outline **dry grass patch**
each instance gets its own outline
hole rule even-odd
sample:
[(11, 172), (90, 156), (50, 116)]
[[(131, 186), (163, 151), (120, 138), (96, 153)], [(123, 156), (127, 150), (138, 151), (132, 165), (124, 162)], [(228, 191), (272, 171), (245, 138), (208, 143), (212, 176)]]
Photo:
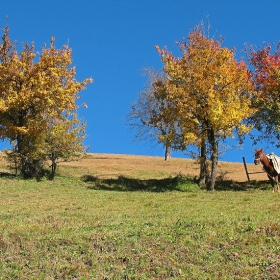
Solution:
[[(78, 178), (85, 175), (90, 175), (105, 179), (112, 178), (116, 178), (120, 176), (131, 176), (134, 178), (143, 179), (156, 178), (161, 179), (172, 176), (180, 175), (194, 177), (199, 175), (199, 165), (194, 160), (183, 158), (173, 158), (169, 161), (164, 161), (163, 157), (143, 156), (116, 154), (87, 154), (86, 158), (80, 161), (72, 162), (64, 162), (60, 163), (58, 169), (62, 171), (63, 174)], [(219, 162), (219, 170), (218, 179), (225, 180), (232, 180), (238, 182), (246, 182), (247, 178), (243, 163)], [(267, 177), (265, 173), (260, 173), (262, 170), (261, 166), (256, 166), (253, 164), (246, 164), (250, 173), (259, 172), (256, 174), (251, 174), (251, 180), (267, 180)], [(0, 154), (0, 173), (13, 173), (9, 164), (8, 165)]]
[[(159, 178), (163, 178), (180, 174), (193, 177), (199, 175), (199, 165), (194, 160), (181, 158), (174, 158), (169, 161), (164, 161), (163, 157), (140, 156), (128, 155), (93, 154), (88, 154), (87, 158), (75, 163), (61, 163), (60, 166), (71, 166), (82, 167), (82, 169), (85, 174), (81, 174), (73, 170), (72, 176), (78, 176), (89, 174), (103, 178), (115, 178), (119, 176), (131, 176), (145, 179), (153, 177)], [(246, 182), (247, 179), (243, 163), (219, 162), (219, 177), (228, 180), (233, 180), (239, 182)], [(258, 172), (262, 171), (261, 166), (256, 166), (253, 164), (247, 164), (249, 172)], [(252, 180), (267, 180), (265, 173), (251, 175)]]

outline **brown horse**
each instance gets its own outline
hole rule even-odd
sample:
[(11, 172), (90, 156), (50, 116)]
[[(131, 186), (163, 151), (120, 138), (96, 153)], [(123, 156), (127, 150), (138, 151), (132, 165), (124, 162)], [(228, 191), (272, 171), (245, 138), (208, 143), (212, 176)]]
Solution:
[[(273, 165), (270, 160), (267, 156), (263, 151), (263, 149), (256, 149), (255, 152), (255, 158), (254, 163), (257, 165), (261, 163), (263, 166), (264, 171), (267, 173), (268, 179), (269, 177), (273, 190), (271, 191), (275, 192), (277, 190), (278, 193), (279, 191), (279, 186), (280, 176), (274, 168)], [(276, 183), (277, 189), (275, 186)]]

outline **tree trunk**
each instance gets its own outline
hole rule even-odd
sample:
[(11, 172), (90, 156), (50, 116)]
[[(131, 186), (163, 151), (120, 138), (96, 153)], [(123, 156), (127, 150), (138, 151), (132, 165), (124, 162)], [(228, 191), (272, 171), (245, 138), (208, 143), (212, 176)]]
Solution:
[(207, 164), (207, 156), (206, 143), (204, 139), (203, 140), (200, 149), (200, 172), (198, 184), (201, 185), (205, 184), (206, 183), (206, 179), (208, 175)]
[(23, 135), (18, 135), (17, 140), (16, 138), (17, 144), (16, 151), (20, 158), (20, 162), (18, 168), (20, 172), (20, 177), (21, 175), (24, 179), (37, 178), (41, 178), (43, 174), (43, 162), (42, 160), (37, 158), (33, 158), (31, 155), (26, 153), (26, 149), (24, 141), (26, 140), (25, 137), (27, 136)]
[(16, 147), (16, 151), (18, 154), (20, 158), (19, 168), (20, 172), (20, 174), (23, 178), (27, 179), (29, 176), (28, 177), (29, 171), (28, 173), (29, 167), (28, 168), (29, 162), (28, 164), (27, 159), (24, 154), (23, 152), (24, 150), (24, 144), (23, 146), (24, 140), (24, 135), (18, 135), (16, 141), (17, 142)]
[(208, 133), (209, 136), (208, 136), (211, 149), (211, 176), (208, 185), (208, 190), (213, 191), (215, 190), (215, 185), (218, 169), (218, 143), (213, 129), (210, 129)]
[(56, 159), (55, 154), (56, 153), (52, 153), (51, 155), (51, 159), (52, 163), (51, 167), (52, 171), (51, 169), (51, 175), (50, 179), (52, 180), (54, 179), (57, 167)]
[(171, 147), (168, 143), (166, 146), (165, 144), (165, 161), (169, 161), (171, 158)]

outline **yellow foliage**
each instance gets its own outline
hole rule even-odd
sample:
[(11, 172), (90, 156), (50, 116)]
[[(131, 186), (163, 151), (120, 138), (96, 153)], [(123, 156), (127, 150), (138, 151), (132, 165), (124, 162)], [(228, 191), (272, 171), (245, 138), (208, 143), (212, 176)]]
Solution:
[(180, 120), (181, 130), (193, 131), (185, 134), (185, 141), (192, 143), (199, 140), (202, 126), (206, 129), (210, 128), (214, 130), (217, 137), (227, 137), (232, 135), (234, 129), (239, 130), (239, 133), (247, 133), (251, 128), (241, 124), (243, 120), (247, 118), (255, 112), (251, 107), (251, 103), (254, 92), (252, 84), (250, 82), (246, 66), (244, 62), (237, 62), (234, 57), (235, 52), (226, 48), (221, 48), (221, 42), (205, 37), (200, 30), (196, 29), (188, 36), (188, 42), (178, 44), (184, 56), (178, 58), (174, 57), (167, 49), (161, 49), (157, 46), (157, 50), (160, 54), (162, 59), (167, 77), (165, 86), (168, 93), (166, 98), (171, 105), (169, 109), (165, 110), (164, 114), (170, 116), (174, 119)]
[(3, 41), (0, 45), (0, 112), (1, 124), (0, 137), (9, 139), (17, 142), (16, 147), (19, 152), (28, 155), (33, 154), (46, 153), (44, 145), (48, 132), (50, 128), (49, 123), (54, 119), (67, 122), (69, 115), (77, 110), (76, 102), (79, 97), (79, 92), (85, 89), (85, 85), (93, 81), (89, 78), (79, 83), (76, 79), (76, 71), (75, 67), (71, 67), (72, 61), (72, 51), (67, 45), (60, 49), (56, 49), (52, 42), (49, 47), (44, 46), (39, 54), (35, 50), (34, 45), (25, 44), (22, 51), (18, 53), (8, 37), (8, 28), (6, 28), (2, 37)]

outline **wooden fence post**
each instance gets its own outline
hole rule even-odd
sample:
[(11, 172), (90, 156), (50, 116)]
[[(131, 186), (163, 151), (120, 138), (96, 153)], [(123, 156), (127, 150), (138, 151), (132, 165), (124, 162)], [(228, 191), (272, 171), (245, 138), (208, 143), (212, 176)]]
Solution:
[(245, 159), (245, 157), (242, 157), (244, 166), (248, 181), (250, 182), (250, 176), (248, 175), (253, 174), (264, 173), (264, 171), (258, 172), (250, 172), (249, 174)]
[(250, 181), (250, 177), (248, 171), (245, 159), (245, 157), (242, 157), (244, 166), (248, 181)]

